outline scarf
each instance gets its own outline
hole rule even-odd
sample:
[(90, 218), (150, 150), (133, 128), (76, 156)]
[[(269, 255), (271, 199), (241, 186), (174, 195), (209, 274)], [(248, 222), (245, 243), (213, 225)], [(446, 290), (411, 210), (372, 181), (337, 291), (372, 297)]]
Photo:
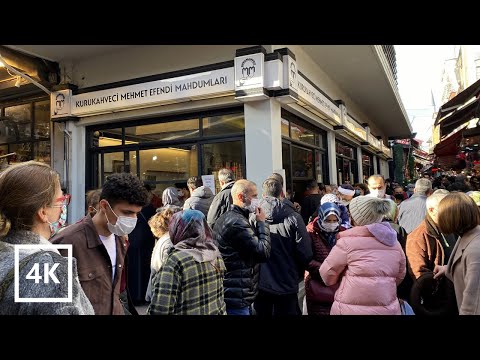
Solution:
[(188, 209), (175, 213), (172, 217), (169, 224), (169, 231), (170, 237), (175, 249), (187, 252), (193, 256), (194, 260), (200, 263), (205, 262), (210, 262), (214, 265), (215, 261), (221, 255), (213, 240), (212, 233), (203, 213), (197, 210), (192, 210)]

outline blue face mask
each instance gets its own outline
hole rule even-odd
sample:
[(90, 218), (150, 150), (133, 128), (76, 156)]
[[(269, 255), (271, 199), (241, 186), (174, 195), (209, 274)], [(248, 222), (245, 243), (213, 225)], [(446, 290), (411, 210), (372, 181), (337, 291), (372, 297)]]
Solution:
[(65, 226), (67, 217), (67, 206), (63, 204), (61, 213), (59, 219), (56, 221), (51, 223), (49, 222), (50, 231), (51, 233), (50, 238), (57, 234), (60, 229)]

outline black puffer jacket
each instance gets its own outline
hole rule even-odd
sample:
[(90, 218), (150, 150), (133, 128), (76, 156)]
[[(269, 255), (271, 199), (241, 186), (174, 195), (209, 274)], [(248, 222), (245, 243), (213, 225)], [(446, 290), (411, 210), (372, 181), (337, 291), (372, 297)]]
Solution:
[(295, 211), (294, 207), (273, 197), (266, 197), (260, 201), (260, 205), (266, 214), (266, 222), (269, 226), (270, 230), (271, 244), (271, 253), (268, 260), (260, 265), (259, 289), (277, 295), (296, 294), (298, 291), (298, 283), (302, 279), (305, 270), (311, 260), (313, 255), (311, 239), (306, 229), (306, 226), (300, 214)]
[(208, 211), (207, 220), (208, 225), (213, 229), (215, 223), (220, 216), (229, 210), (232, 203), (233, 203), (231, 195), (231, 190), (235, 182), (231, 182), (224, 187), (219, 193), (215, 195)]
[(231, 210), (223, 214), (215, 223), (213, 231), (215, 241), (220, 251), (226, 266), (226, 270), (224, 282), (224, 298), (227, 308), (242, 308), (251, 305), (255, 299), (258, 291), (259, 263), (264, 262), (269, 258), (271, 247), (269, 226), (262, 222), (257, 222), (255, 231), (248, 219), (249, 211), (242, 209), (236, 205), (232, 205)]

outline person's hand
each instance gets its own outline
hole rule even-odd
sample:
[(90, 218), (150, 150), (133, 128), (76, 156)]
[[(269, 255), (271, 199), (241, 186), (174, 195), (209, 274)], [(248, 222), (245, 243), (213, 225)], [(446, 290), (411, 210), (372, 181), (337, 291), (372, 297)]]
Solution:
[(293, 203), (296, 211), (299, 212), (301, 211), (301, 205), (299, 203), (295, 202)]
[(434, 275), (434, 279), (436, 279), (440, 277), (445, 275), (446, 270), (447, 266), (446, 265), (440, 266), (442, 265), (436, 265), (433, 271)]
[(265, 213), (261, 207), (257, 207), (255, 214), (256, 214), (256, 221), (265, 221), (266, 217)]

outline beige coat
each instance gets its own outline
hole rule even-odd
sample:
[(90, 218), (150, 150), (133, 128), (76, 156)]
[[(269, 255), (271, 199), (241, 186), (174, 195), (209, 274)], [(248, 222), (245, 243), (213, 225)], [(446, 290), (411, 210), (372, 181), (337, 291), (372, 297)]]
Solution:
[(480, 315), (480, 226), (477, 225), (476, 227), (463, 235), (456, 243), (447, 266), (446, 276), (454, 282), (455, 293), (460, 315)]

